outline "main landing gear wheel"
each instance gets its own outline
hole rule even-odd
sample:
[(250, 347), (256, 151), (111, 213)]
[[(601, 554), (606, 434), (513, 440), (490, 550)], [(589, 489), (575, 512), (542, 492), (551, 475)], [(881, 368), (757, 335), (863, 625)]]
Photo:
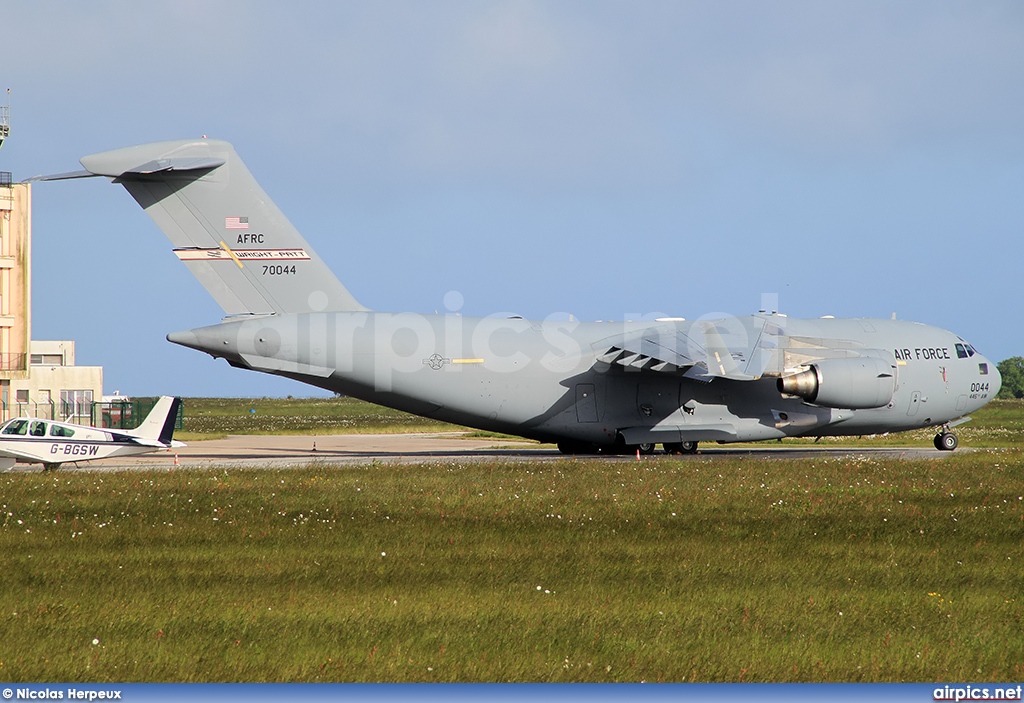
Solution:
[(696, 454), (698, 447), (698, 442), (694, 441), (683, 441), (685, 442), (673, 443), (666, 443), (662, 446), (667, 454)]
[(958, 445), (958, 438), (951, 432), (945, 431), (936, 435), (934, 439), (934, 445), (938, 450), (945, 451), (952, 451), (956, 449)]
[(564, 441), (557, 444), (557, 448), (562, 454), (569, 455), (588, 455), (597, 453), (597, 447), (593, 444), (584, 442), (568, 441)]
[(557, 445), (558, 450), (563, 454), (568, 455), (574, 455), (583, 453), (583, 447), (581, 444), (573, 442), (559, 442)]
[(645, 455), (653, 454), (656, 447), (656, 443), (641, 443), (634, 448), (642, 454)]

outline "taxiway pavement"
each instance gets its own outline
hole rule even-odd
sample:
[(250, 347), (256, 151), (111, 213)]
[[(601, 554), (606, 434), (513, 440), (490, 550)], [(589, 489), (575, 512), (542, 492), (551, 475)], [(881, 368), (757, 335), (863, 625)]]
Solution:
[[(172, 470), (176, 468), (290, 468), (312, 465), (336, 466), (373, 464), (460, 463), (476, 461), (554, 461), (568, 458), (551, 446), (504, 439), (467, 437), (464, 432), (440, 433), (308, 435), (232, 435), (222, 439), (192, 441), (184, 448), (131, 457), (120, 457), (77, 464), (63, 464), (60, 470), (112, 471), (133, 470)], [(944, 458), (953, 454), (928, 448), (875, 447), (859, 448), (814, 445), (784, 446), (766, 443), (758, 446), (702, 445), (699, 454), (673, 457), (682, 460), (711, 460), (740, 457), (790, 459), (860, 456), (879, 458)], [(613, 462), (635, 460), (635, 456), (602, 456), (579, 457)], [(18, 464), (14, 471), (41, 471), (40, 465)], [(665, 458), (660, 451), (641, 459)]]

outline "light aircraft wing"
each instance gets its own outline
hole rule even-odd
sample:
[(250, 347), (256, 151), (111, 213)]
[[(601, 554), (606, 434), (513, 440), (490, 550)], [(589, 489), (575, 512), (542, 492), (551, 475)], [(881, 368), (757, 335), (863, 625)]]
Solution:
[(14, 461), (18, 460), (36, 462), (40, 460), (34, 455), (12, 449), (13, 448), (6, 447), (0, 450), (0, 468), (8, 468), (14, 465)]

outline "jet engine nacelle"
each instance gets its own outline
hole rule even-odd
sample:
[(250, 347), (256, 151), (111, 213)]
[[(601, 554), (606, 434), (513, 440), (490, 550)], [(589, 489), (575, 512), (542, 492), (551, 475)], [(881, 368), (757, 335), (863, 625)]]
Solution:
[(869, 357), (858, 358), (824, 359), (813, 363), (809, 369), (793, 375), (779, 378), (776, 385), (781, 393), (797, 396), (814, 405), (840, 409), (866, 409), (882, 407), (891, 402), (895, 388), (895, 376), (891, 365), (882, 359)]

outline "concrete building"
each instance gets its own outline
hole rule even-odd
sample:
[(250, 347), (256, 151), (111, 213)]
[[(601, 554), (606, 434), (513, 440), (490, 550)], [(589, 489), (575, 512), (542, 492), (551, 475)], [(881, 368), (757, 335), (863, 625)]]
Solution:
[[(102, 366), (75, 366), (74, 341), (31, 341), (31, 184), (11, 183), (11, 173), (0, 172), (0, 421), (24, 414), (89, 424), (93, 402), (102, 399)], [(7, 136), (1, 128), (0, 136)]]

